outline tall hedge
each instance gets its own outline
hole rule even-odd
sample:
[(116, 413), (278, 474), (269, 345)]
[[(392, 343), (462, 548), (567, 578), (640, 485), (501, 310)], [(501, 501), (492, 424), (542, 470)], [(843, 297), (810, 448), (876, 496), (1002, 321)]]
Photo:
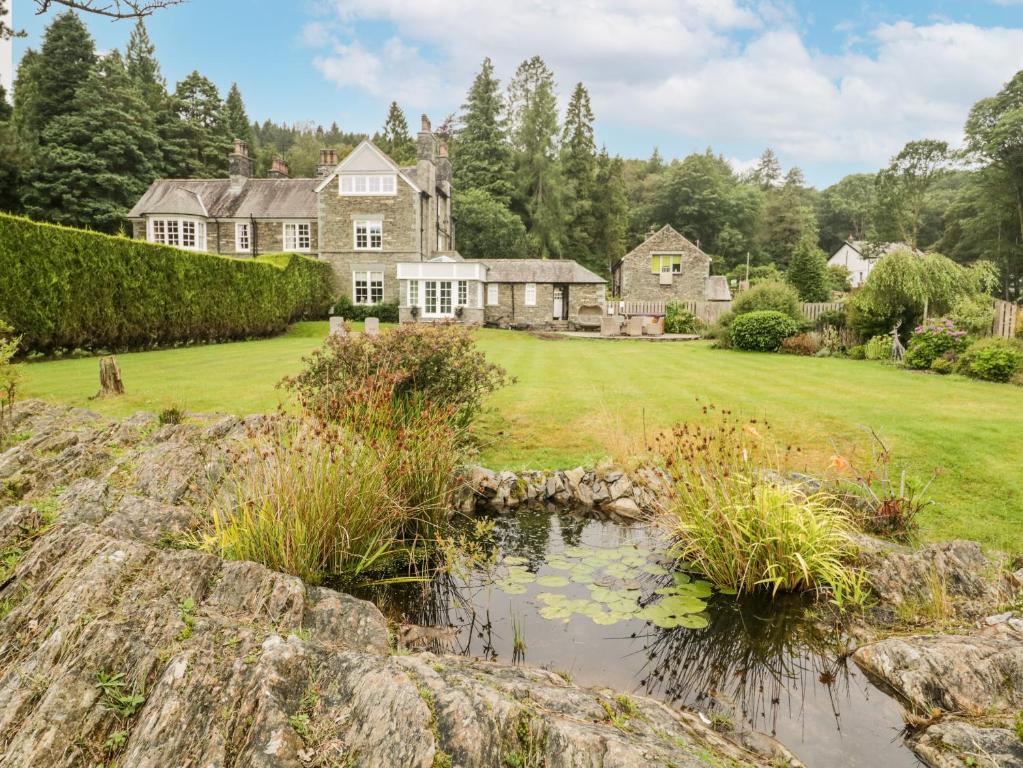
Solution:
[(49, 352), (62, 349), (136, 349), (177, 342), (217, 341), (269, 335), (283, 331), (295, 319), (325, 316), (330, 303), (329, 265), (300, 255), (286, 254), (244, 259), (181, 250), (136, 240), (36, 222), (0, 213), (0, 320), (6, 320), (23, 336), (24, 351)]

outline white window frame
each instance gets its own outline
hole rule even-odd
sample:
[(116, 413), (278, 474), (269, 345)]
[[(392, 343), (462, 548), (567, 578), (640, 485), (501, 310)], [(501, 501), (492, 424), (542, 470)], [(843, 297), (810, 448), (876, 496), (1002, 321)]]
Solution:
[[(282, 225), (282, 250), (285, 252), (307, 252), (311, 251), (311, 223), (307, 221), (297, 221), (295, 222), (284, 222)], [(289, 235), (289, 229), (293, 228), (293, 234)], [(305, 228), (305, 235), (302, 234), (302, 228)], [(305, 246), (301, 245), (303, 240), (305, 240)]]
[(235, 222), (235, 251), (241, 253), (250, 253), (252, 240), (251, 235), (251, 222)]
[[(384, 272), (376, 270), (359, 269), (353, 270), (352, 279), (352, 291), (353, 303), (359, 305), (373, 305), (383, 302), (384, 292)], [(359, 296), (360, 282), (365, 284), (363, 288), (365, 292), (363, 298)]]
[[(681, 274), (682, 270), (682, 258), (683, 254), (677, 253), (665, 253), (663, 254), (656, 254), (659, 260), (659, 273)], [(678, 258), (678, 265), (673, 264), (674, 258)], [(679, 268), (676, 270), (672, 269), (675, 265)]]
[[(168, 216), (159, 216), (147, 219), (147, 241), (154, 243), (166, 245), (184, 250), (205, 252), (207, 250), (206, 223), (205, 219), (197, 217)], [(192, 242), (188, 245), (185, 244), (186, 238)]]
[[(353, 244), (354, 250), (363, 251), (383, 251), (382, 238), (383, 221), (380, 219), (358, 219), (353, 222)], [(360, 245), (360, 228), (366, 230), (361, 234), (364, 239), (364, 244)]]
[(420, 288), (418, 280), (408, 280), (407, 306), (412, 307), (418, 307), (420, 298)]
[(499, 284), (495, 283), (487, 283), (486, 288), (486, 306), (499, 306)]
[(526, 283), (524, 289), (524, 306), (536, 306), (537, 302), (537, 283)]
[(393, 173), (373, 174), (359, 174), (341, 173), (338, 177), (338, 187), (340, 196), (393, 196), (397, 194), (397, 175)]
[(457, 283), (457, 306), (469, 306), (468, 287), (468, 281), (464, 280), (459, 280)]

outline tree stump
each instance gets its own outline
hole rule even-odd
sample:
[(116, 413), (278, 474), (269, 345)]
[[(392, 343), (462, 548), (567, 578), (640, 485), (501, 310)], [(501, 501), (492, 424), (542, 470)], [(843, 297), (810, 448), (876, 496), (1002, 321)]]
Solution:
[(100, 358), (100, 382), (101, 388), (97, 396), (101, 396), (123, 395), (125, 391), (116, 357), (111, 355)]

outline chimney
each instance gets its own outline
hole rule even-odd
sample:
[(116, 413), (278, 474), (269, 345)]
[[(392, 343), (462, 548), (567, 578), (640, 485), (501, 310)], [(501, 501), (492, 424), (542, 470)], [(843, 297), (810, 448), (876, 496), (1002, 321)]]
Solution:
[(287, 163), (280, 157), (275, 154), (272, 158), (271, 167), (268, 174), (268, 178), (279, 179), (285, 179), (289, 178), (289, 169)]
[(335, 149), (321, 149), (320, 152), (319, 162), (317, 166), (316, 175), (317, 178), (323, 178), (330, 174), (338, 162), (337, 153)]
[(231, 183), (230, 188), (232, 193), (240, 192), (247, 179), (251, 178), (253, 169), (253, 160), (248, 156), (248, 143), (240, 139), (235, 139), (233, 151), (229, 156), (229, 174)]
[(438, 150), (437, 173), (437, 179), (439, 183), (445, 181), (450, 182), (452, 177), (452, 169), (450, 160), (448, 156), (448, 148), (446, 142), (441, 141), (439, 145)]
[(421, 120), (421, 129), (417, 137), (417, 159), (419, 162), (426, 161), (431, 163), (435, 163), (437, 158), (437, 141), (436, 137), (432, 132), (431, 123), (427, 115), (423, 114)]

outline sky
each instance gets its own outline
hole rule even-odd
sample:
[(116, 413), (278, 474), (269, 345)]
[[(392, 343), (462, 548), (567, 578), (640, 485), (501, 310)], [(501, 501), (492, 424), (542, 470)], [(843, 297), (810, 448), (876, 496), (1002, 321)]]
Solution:
[[(562, 108), (576, 81), (587, 85), (596, 115), (596, 139), (613, 154), (646, 158), (656, 146), (669, 159), (711, 147), (740, 170), (750, 167), (766, 146), (774, 149), (785, 168), (798, 164), (812, 185), (827, 186), (848, 173), (877, 170), (909, 140), (935, 137), (958, 145), (970, 106), (995, 92), (1023, 66), (1023, 0), (914, 1), (712, 0), (403, 0), (194, 0), (156, 13), (146, 21), (166, 78), (172, 84), (196, 68), (217, 83), (223, 93), (236, 80), (252, 119), (339, 124), (344, 130), (371, 133), (382, 126), (390, 100), (400, 102), (414, 131), (424, 111), (437, 123), (459, 109), (484, 56), (490, 56), (503, 83), (508, 81), (519, 62), (538, 53), (556, 73)], [(38, 47), (53, 10), (37, 17), (34, 0), (13, 0), (14, 25), (29, 34), (13, 43), (15, 63), (28, 46)], [(133, 23), (84, 16), (100, 50), (124, 47)]]

